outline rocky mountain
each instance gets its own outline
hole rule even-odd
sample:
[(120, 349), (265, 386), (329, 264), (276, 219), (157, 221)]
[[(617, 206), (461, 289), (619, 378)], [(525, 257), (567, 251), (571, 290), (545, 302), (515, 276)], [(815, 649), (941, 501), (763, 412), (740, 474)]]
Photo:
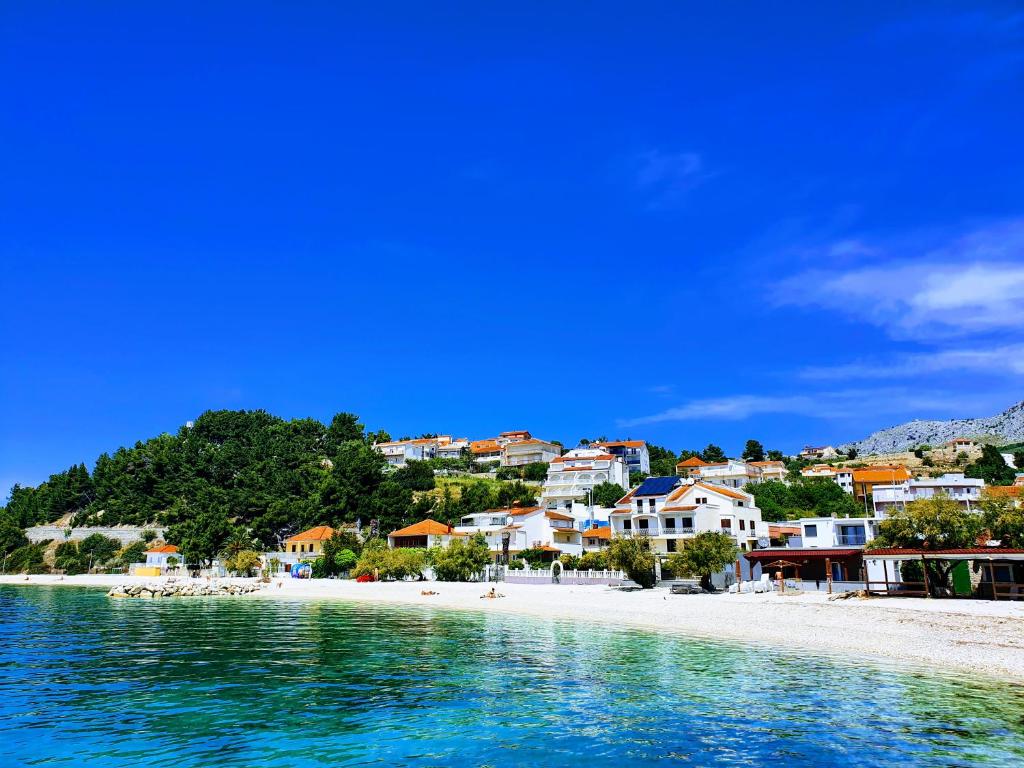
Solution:
[(1009, 443), (1024, 442), (1024, 400), (1012, 406), (1003, 412), (991, 417), (942, 421), (936, 420), (917, 420), (878, 431), (862, 440), (845, 444), (839, 448), (844, 451), (854, 448), (862, 455), (907, 451), (923, 444), (936, 446), (957, 437), (987, 438), (995, 443)]

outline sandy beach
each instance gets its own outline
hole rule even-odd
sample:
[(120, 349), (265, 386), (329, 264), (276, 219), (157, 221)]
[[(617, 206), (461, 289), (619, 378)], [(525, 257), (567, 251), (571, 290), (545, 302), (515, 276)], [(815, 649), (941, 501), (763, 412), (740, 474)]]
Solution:
[[(830, 601), (821, 593), (786, 596), (771, 594), (670, 595), (666, 588), (626, 593), (602, 586), (534, 585), (498, 584), (501, 599), (480, 599), (490, 585), (461, 583), (415, 582), (360, 584), (351, 581), (283, 579), (252, 595), (217, 599), (272, 599), (339, 600), (387, 604), (405, 604), (525, 615), (556, 620), (586, 621), (610, 627), (660, 631), (695, 637), (751, 643), (772, 648), (850, 658), (885, 660), (917, 667), (931, 667), (1024, 684), (1024, 603), (908, 598), (879, 598)], [(134, 582), (153, 583), (154, 579), (104, 575), (60, 576), (0, 576), (0, 583), (25, 585), (104, 586)], [(433, 590), (439, 594), (424, 597), (422, 590)]]

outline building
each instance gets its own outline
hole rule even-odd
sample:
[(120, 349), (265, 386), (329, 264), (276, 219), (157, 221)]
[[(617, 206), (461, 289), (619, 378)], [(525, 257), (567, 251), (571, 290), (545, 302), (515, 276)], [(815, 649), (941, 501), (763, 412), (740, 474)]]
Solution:
[(867, 497), (872, 495), (875, 486), (884, 485), (892, 485), (910, 480), (911, 475), (904, 465), (879, 465), (853, 469), (853, 494), (856, 500), (866, 503)]
[(949, 498), (956, 501), (969, 510), (977, 506), (984, 487), (984, 481), (977, 478), (966, 478), (963, 473), (948, 473), (936, 478), (921, 477), (896, 484), (882, 485), (875, 485), (872, 492), (872, 498), (875, 515), (884, 516), (887, 511), (895, 508), (904, 507), (907, 503), (918, 500), (934, 498), (937, 494), (943, 494)]
[(464, 452), (468, 451), (470, 444), (468, 437), (462, 437), (460, 438), (452, 439), (445, 443), (439, 443), (435, 451), (435, 458), (454, 459), (461, 458)]
[(534, 438), (530, 438), (508, 443), (503, 446), (500, 461), (501, 466), (520, 466), (533, 463), (549, 463), (562, 454), (559, 445)]
[(472, 457), (476, 462), (481, 464), (494, 463), (500, 463), (503, 450), (503, 444), (494, 439), (481, 440), (471, 441), (469, 448)]
[(526, 507), (515, 505), (508, 508), (487, 510), (463, 517), (453, 531), (453, 535), (473, 535), (477, 533), (483, 535), (488, 546), (496, 556), (503, 551), (503, 536), (508, 535), (510, 555), (514, 555), (526, 549), (535, 549), (548, 553), (553, 559), (562, 554), (580, 555), (583, 551), (581, 531), (577, 528), (573, 516), (539, 506)]
[(626, 440), (622, 441), (613, 441), (594, 443), (590, 447), (603, 449), (608, 453), (623, 459), (631, 474), (640, 474), (649, 475), (651, 470), (649, 450), (645, 441), (637, 440)]
[(698, 476), (700, 469), (708, 464), (698, 457), (695, 456), (679, 462), (676, 465), (676, 474), (682, 477)]
[(283, 551), (288, 555), (298, 555), (300, 559), (315, 559), (323, 550), (323, 543), (334, 535), (335, 530), (328, 526), (318, 526), (302, 532), (285, 540)]
[(837, 458), (839, 454), (833, 446), (823, 446), (817, 447), (809, 446), (805, 446), (799, 455), (800, 459), (819, 461)]
[(701, 482), (688, 483), (682, 479), (674, 476), (649, 478), (619, 500), (611, 515), (611, 536), (642, 535), (650, 536), (652, 551), (658, 554), (669, 554), (682, 548), (688, 538), (705, 531), (723, 532), (732, 536), (742, 551), (756, 548), (759, 538), (768, 539), (768, 529), (751, 494), (729, 487)]
[(381, 443), (375, 443), (373, 447), (384, 456), (390, 466), (397, 467), (404, 467), (408, 461), (420, 461), (434, 458), (437, 454), (437, 449), (442, 443), (446, 445), (450, 442), (450, 438), (419, 438), (414, 439)]
[(978, 447), (977, 442), (970, 438), (962, 437), (958, 437), (944, 443), (944, 447), (949, 450), (955, 453), (964, 452), (969, 452)]
[(749, 462), (750, 466), (757, 468), (760, 474), (759, 482), (773, 480), (771, 481), (787, 482), (788, 472), (785, 462), (776, 460), (769, 460), (767, 461), (757, 461)]
[(388, 535), (388, 545), (393, 548), (424, 548), (428, 549), (435, 546), (448, 546), (454, 535), (452, 527), (428, 518), (422, 521), (398, 530), (394, 531)]
[(581, 533), (583, 552), (596, 552), (607, 548), (610, 543), (612, 531), (610, 524), (588, 528)]
[(805, 478), (825, 478), (837, 483), (847, 494), (853, 494), (853, 470), (841, 467), (835, 467), (825, 464), (817, 464), (801, 469), (801, 476)]
[(623, 459), (598, 448), (578, 448), (552, 460), (543, 486), (540, 502), (547, 509), (560, 510), (573, 516), (580, 523), (588, 522), (593, 511), (589, 506), (588, 492), (601, 483), (609, 482), (618, 485), (625, 491), (628, 487), (629, 471)]
[(158, 568), (162, 571), (170, 567), (168, 562), (170, 558), (175, 558), (175, 564), (182, 564), (182, 558), (179, 552), (179, 548), (174, 545), (166, 544), (145, 551), (146, 559), (145, 566), (152, 568)]

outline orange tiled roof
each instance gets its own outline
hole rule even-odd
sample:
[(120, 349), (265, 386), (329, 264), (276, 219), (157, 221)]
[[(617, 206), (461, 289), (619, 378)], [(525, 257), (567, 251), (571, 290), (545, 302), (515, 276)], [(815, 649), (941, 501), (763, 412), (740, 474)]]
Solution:
[(593, 444), (602, 447), (622, 447), (639, 448), (645, 446), (645, 441), (637, 440), (626, 440), (622, 441), (614, 441), (595, 443)]
[(450, 532), (450, 528), (446, 525), (429, 518), (428, 518), (399, 530), (393, 531), (389, 536), (397, 537), (414, 536), (437, 535), (446, 535)]
[(574, 528), (552, 528), (553, 533), (558, 534), (558, 533), (573, 534), (579, 534), (581, 533), (578, 529)]
[(286, 542), (322, 541), (331, 538), (334, 533), (334, 529), (328, 526), (318, 526), (295, 535), (286, 540)]
[(749, 462), (752, 466), (765, 467), (773, 466), (776, 467), (785, 467), (784, 462), (775, 460), (777, 461), (755, 461)]
[(481, 440), (477, 441), (473, 441), (470, 445), (471, 452), (475, 454), (480, 453), (486, 453), (500, 451), (502, 447), (496, 440)]
[(583, 538), (593, 538), (601, 540), (610, 540), (611, 536), (611, 528), (610, 524), (605, 526), (592, 528), (582, 532)]
[(707, 466), (709, 465), (698, 457), (692, 457), (683, 461), (677, 462), (676, 467), (694, 467)]
[(571, 516), (560, 513), (552, 511), (545, 512), (545, 517), (549, 519), (555, 520), (566, 521), (572, 521), (575, 519)]
[(509, 508), (491, 509), (484, 510), (485, 513), (492, 514), (504, 514), (508, 516), (521, 516), (534, 513), (543, 509), (543, 507), (537, 506), (528, 507), (514, 506)]
[(874, 483), (897, 482), (910, 479), (911, 475), (909, 471), (903, 466), (892, 466), (890, 467), (871, 467), (853, 470), (853, 479), (855, 483)]
[(622, 504), (627, 503), (631, 500), (639, 486), (630, 490), (626, 495), (621, 498), (616, 502), (616, 506)]
[(567, 456), (562, 456), (554, 458), (552, 463), (577, 462), (583, 462), (606, 461), (617, 459), (614, 455), (608, 454), (600, 454), (596, 456), (575, 457)]
[(178, 553), (179, 549), (174, 545), (167, 544), (151, 549), (145, 551), (145, 554), (173, 554)]
[(669, 506), (663, 507), (662, 511), (665, 512), (688, 511), (692, 511), (698, 509), (698, 505), (682, 505), (680, 506)]

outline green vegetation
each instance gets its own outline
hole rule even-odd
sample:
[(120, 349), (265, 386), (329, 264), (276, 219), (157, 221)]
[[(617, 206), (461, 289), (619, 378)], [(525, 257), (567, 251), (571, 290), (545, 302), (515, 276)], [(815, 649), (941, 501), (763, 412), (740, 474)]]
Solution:
[(361, 555), (351, 572), (351, 576), (371, 575), (381, 580), (397, 580), (420, 576), (426, 564), (426, 554), (424, 550), (407, 548), (390, 548), (385, 540), (377, 538), (366, 542)]
[(426, 501), (421, 506), (418, 502), (417, 520), (427, 516), (445, 524), (456, 525), (463, 516), (490, 509), (507, 508), (517, 503), (524, 507), (535, 506), (540, 488), (517, 481), (509, 483), (487, 478), (457, 478), (437, 478), (437, 488), (425, 495)]
[(22, 547), (26, 546), (29, 542), (22, 529), (11, 515), (0, 513), (0, 556), (7, 555)]
[(607, 551), (607, 558), (610, 566), (624, 571), (628, 577), (644, 589), (652, 588), (656, 583), (655, 558), (650, 549), (650, 541), (646, 536), (614, 537)]
[(468, 581), (482, 571), (491, 561), (491, 553), (482, 534), (477, 534), (467, 540), (453, 539), (447, 547), (434, 547), (428, 552), (427, 560), (432, 565), (437, 581)]
[(617, 501), (625, 495), (622, 487), (616, 483), (606, 482), (602, 482), (594, 487), (591, 496), (594, 505), (601, 507), (614, 507)]
[(502, 467), (497, 470), (495, 474), (496, 478), (500, 480), (514, 480), (518, 479), (530, 482), (543, 482), (547, 475), (549, 464), (545, 462), (536, 462), (532, 463), (513, 467)]
[[(242, 550), (235, 553), (225, 560), (225, 568), (230, 572), (249, 577), (254, 575), (260, 569), (261, 563), (260, 554), (253, 550)], [(169, 566), (171, 558), (168, 558)]]
[(964, 474), (968, 477), (983, 479), (987, 485), (1012, 485), (1015, 478), (1015, 470), (1006, 464), (999, 449), (991, 445), (983, 445), (982, 450), (982, 455), (978, 460), (966, 467)]
[(720, 463), (725, 462), (727, 458), (722, 448), (714, 444), (709, 444), (701, 454), (702, 460), (708, 463)]
[(69, 574), (79, 574), (87, 572), (91, 568), (102, 567), (119, 561), (117, 556), (121, 548), (118, 540), (97, 534), (93, 534), (79, 542), (65, 542), (58, 545), (54, 553), (54, 568)]
[(33, 544), (27, 544), (14, 550), (3, 558), (4, 573), (16, 573), (39, 574), (50, 572), (44, 561), (44, 553), (50, 541)]
[(838, 484), (827, 478), (801, 478), (788, 485), (776, 480), (748, 484), (743, 489), (753, 495), (765, 521), (780, 521), (805, 517), (833, 516), (846, 517), (862, 515), (863, 511), (851, 495), (845, 492)]
[(596, 551), (594, 552), (586, 552), (580, 557), (577, 566), (580, 570), (604, 570), (609, 568), (607, 554), (603, 551)]
[(751, 439), (746, 441), (745, 447), (741, 457), (746, 461), (765, 461), (765, 451), (763, 445), (757, 440)]
[(993, 497), (985, 493), (981, 502), (983, 524), (988, 531), (991, 538), (1000, 540), (1005, 547), (1024, 548), (1024, 508), (1017, 506), (1014, 499), (1003, 497)]
[(700, 578), (701, 587), (709, 592), (713, 589), (711, 578), (714, 573), (718, 573), (731, 564), (735, 562), (738, 551), (734, 540), (727, 533), (706, 531), (696, 535), (685, 543), (684, 549), (668, 557), (667, 565), (669, 570), (676, 575)]

